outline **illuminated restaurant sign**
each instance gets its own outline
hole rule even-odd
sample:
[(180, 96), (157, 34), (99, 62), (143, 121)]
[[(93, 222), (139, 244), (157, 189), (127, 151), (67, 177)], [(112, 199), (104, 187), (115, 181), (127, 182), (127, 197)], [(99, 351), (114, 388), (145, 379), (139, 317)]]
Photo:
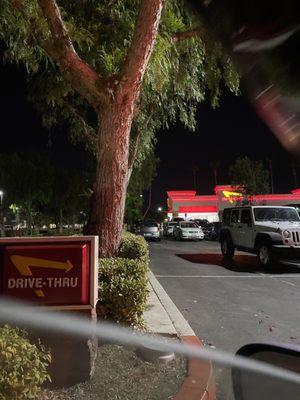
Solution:
[(223, 191), (222, 194), (223, 194), (222, 201), (227, 201), (232, 204), (234, 204), (243, 199), (243, 194), (239, 192), (229, 191)]

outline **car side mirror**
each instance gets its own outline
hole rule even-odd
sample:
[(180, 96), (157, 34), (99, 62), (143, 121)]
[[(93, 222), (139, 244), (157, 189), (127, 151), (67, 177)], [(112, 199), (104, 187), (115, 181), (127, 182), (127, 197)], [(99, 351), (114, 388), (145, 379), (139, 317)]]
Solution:
[(259, 344), (250, 344), (242, 347), (237, 353), (237, 355), (254, 360), (260, 361), (273, 366), (283, 368), (295, 373), (299, 374), (299, 383), (297, 383), (275, 377), (258, 372), (254, 372), (240, 369), (236, 367), (232, 368), (232, 378), (234, 394), (236, 400), (269, 400), (267, 399), (278, 400), (286, 399), (293, 400), (300, 400), (300, 347), (290, 345), (282, 346), (258, 343)]

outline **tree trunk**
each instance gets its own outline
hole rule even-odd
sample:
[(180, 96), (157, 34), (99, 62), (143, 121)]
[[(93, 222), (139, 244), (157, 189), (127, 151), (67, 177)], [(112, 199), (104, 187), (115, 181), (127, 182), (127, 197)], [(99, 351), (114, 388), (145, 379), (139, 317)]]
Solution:
[(99, 257), (108, 257), (114, 255), (117, 250), (120, 241), (123, 223), (126, 193), (127, 184), (128, 162), (129, 136), (132, 118), (132, 102), (121, 108), (116, 100), (107, 111), (99, 116), (99, 148), (96, 175), (91, 207), (90, 217), (87, 228), (87, 234), (99, 235)]
[[(135, 104), (138, 100), (145, 71), (152, 52), (161, 14), (163, 0), (141, 0), (140, 7), (134, 32), (132, 42), (123, 65), (118, 76), (106, 81), (104, 96), (102, 96), (101, 107), (93, 107), (99, 110), (98, 160), (89, 222), (87, 228), (87, 234), (99, 235), (99, 257), (105, 257), (113, 256), (116, 252), (120, 242), (123, 223), (127, 185), (131, 171), (128, 167), (129, 151), (129, 140)], [(40, 0), (41, 3), (49, 3), (49, 0)], [(53, 28), (53, 32), (59, 21), (55, 20), (56, 24)], [(90, 86), (86, 85), (87, 90)]]
[(87, 233), (99, 235), (99, 256), (112, 256), (116, 251), (120, 240), (124, 214), (126, 189), (131, 170), (128, 170), (129, 137), (135, 104), (139, 97), (140, 90), (146, 68), (152, 52), (157, 33), (163, 4), (163, 0), (141, 0), (132, 40), (125, 59), (118, 76), (114, 76), (104, 80), (93, 68), (80, 58), (75, 49), (58, 7), (56, 0), (37, 0), (47, 22), (50, 33), (50, 44), (37, 34), (37, 38), (48, 54), (58, 65), (63, 77), (82, 98), (86, 99), (98, 114), (99, 124), (99, 145), (97, 169), (89, 223), (87, 227)]

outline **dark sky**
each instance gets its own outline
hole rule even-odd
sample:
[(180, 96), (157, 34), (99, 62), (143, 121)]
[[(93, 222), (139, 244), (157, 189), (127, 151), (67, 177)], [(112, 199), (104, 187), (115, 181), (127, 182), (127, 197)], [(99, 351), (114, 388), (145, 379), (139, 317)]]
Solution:
[(9, 65), (4, 66), (0, 64), (0, 85), (1, 89), (0, 94), (1, 145), (0, 150), (1, 153), (9, 153), (21, 151), (34, 151), (46, 156), (56, 165), (71, 169), (78, 167), (78, 171), (85, 164), (86, 154), (82, 146), (71, 144), (65, 129), (55, 129), (51, 133), (42, 126), (41, 118), (27, 98), (27, 84), (25, 71)]
[[(197, 187), (198, 193), (205, 194), (213, 193), (213, 176), (210, 162), (218, 160), (222, 163), (219, 172), (219, 184), (229, 183), (228, 174), (228, 167), (237, 157), (246, 155), (253, 159), (264, 160), (268, 157), (273, 161), (275, 193), (288, 192), (294, 187), (288, 155), (282, 148), (269, 130), (258, 118), (245, 96), (236, 97), (227, 92), (221, 98), (219, 109), (214, 110), (206, 103), (199, 106), (198, 115), (198, 128), (196, 132), (189, 132), (179, 125), (172, 128), (168, 131), (159, 133), (156, 153), (160, 159), (159, 170), (152, 187), (153, 195), (152, 204), (154, 208), (160, 205), (165, 206), (167, 190), (193, 189), (193, 174), (191, 169), (195, 164), (200, 169), (197, 178)], [(10, 66), (0, 66), (1, 102), (0, 112), (1, 124), (1, 152), (5, 153), (23, 150), (35, 150), (51, 158), (54, 163), (64, 167), (81, 169), (87, 156), (81, 146), (72, 146), (68, 140), (67, 134), (63, 129), (54, 132), (51, 137), (52, 146), (49, 147), (49, 132), (42, 127), (40, 118), (26, 99), (27, 92), (24, 72)]]
[(199, 171), (197, 179), (197, 191), (201, 194), (213, 194), (214, 184), (213, 173), (210, 163), (219, 159), (220, 163), (218, 184), (229, 184), (228, 168), (238, 156), (247, 156), (252, 159), (261, 160), (271, 159), (273, 164), (274, 184), (275, 193), (289, 192), (294, 186), (290, 165), (289, 156), (279, 143), (267, 126), (259, 119), (246, 96), (235, 96), (227, 91), (222, 96), (219, 108), (213, 109), (206, 103), (200, 105), (198, 111), (198, 127), (196, 132), (190, 132), (180, 125), (168, 131), (159, 133), (156, 153), (161, 160), (157, 176), (153, 185), (153, 204), (165, 203), (165, 194), (166, 190), (194, 189), (193, 173), (191, 169), (195, 165), (199, 167)]

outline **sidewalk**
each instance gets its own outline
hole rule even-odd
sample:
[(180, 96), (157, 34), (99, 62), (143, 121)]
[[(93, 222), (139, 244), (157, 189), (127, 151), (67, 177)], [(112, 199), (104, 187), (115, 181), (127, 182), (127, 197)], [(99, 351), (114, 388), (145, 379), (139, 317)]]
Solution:
[[(179, 338), (184, 343), (203, 347), (202, 341), (197, 337), (192, 329), (181, 313), (163, 288), (153, 274), (149, 269), (148, 278), (148, 287), (149, 291), (148, 308), (144, 315), (145, 322), (149, 331), (153, 333)], [(211, 400), (215, 399), (215, 385), (213, 375), (213, 371), (211, 363), (206, 361), (202, 361), (198, 359), (188, 359), (188, 373), (179, 391), (174, 398), (174, 400)]]

